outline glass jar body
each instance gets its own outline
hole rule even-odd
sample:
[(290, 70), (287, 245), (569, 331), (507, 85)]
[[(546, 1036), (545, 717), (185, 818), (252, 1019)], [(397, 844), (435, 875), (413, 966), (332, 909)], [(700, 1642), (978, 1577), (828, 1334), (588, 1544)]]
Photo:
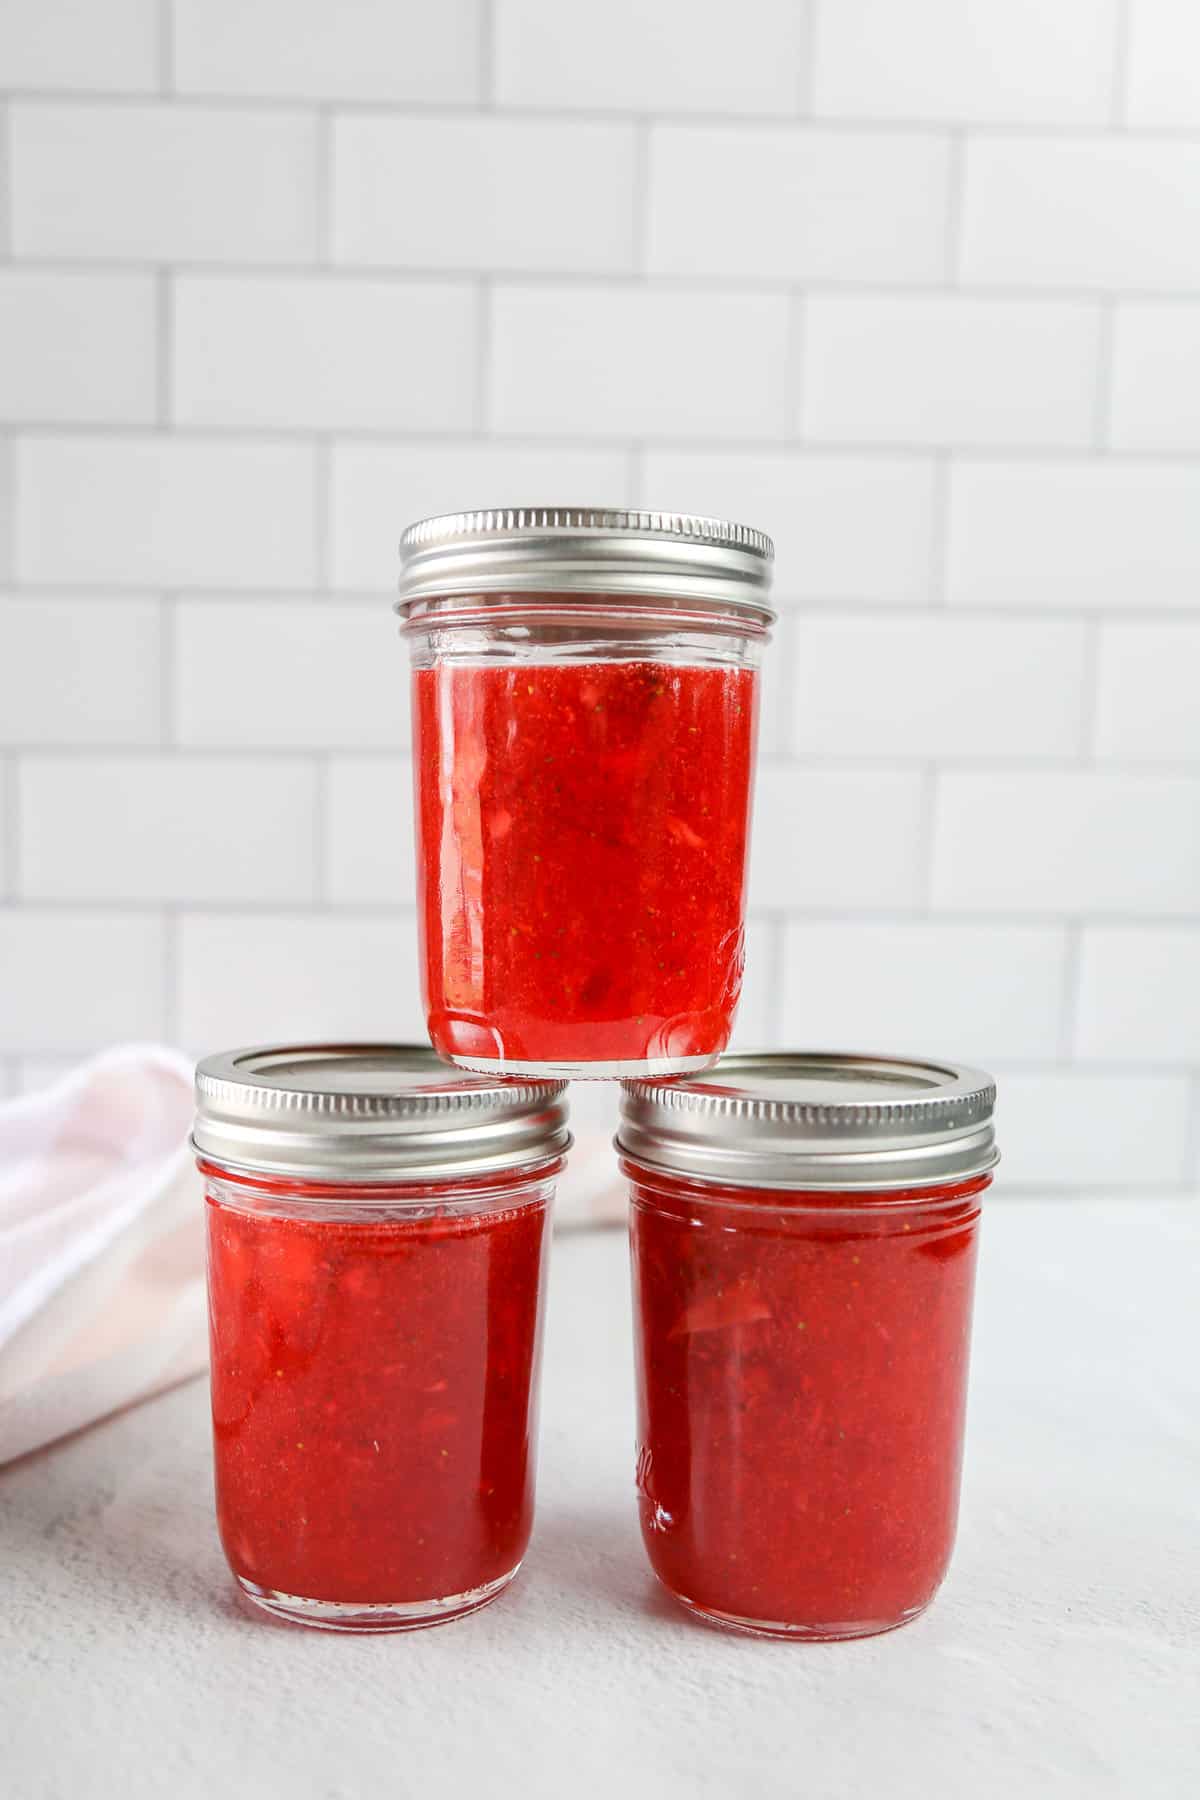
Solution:
[(709, 1066), (728, 1041), (742, 981), (745, 878), (758, 702), (758, 638), (727, 620), (687, 623), (623, 603), (530, 596), (475, 620), (426, 618), (412, 630), (414, 758), (419, 912), (427, 1026), (437, 1051), (460, 1066), (492, 1072), (583, 1078), (672, 1073)]
[(544, 1266), (555, 1165), (530, 1174), (451, 1185), (335, 1187), (237, 1175), (202, 1162), (206, 1181), (212, 1399), (217, 1515), (224, 1552), (239, 1585), (258, 1604), (284, 1618), (334, 1629), (389, 1630), (432, 1624), (473, 1611), (503, 1590), (519, 1568), (532, 1525)]
[(841, 1194), (725, 1187), (659, 1174), (626, 1162), (632, 1185), (631, 1233), (639, 1421), (638, 1496), (644, 1542), (655, 1573), (680, 1601), (719, 1624), (767, 1635), (829, 1639), (869, 1635), (905, 1623), (929, 1605), (949, 1566), (957, 1521), (979, 1201), (987, 1175), (936, 1189)]

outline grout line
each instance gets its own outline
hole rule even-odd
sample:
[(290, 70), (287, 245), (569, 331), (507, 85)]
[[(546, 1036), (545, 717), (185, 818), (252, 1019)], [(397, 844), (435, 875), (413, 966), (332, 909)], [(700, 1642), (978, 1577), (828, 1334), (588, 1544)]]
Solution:
[(1144, 1061), (1128, 1061), (1118, 1058), (1076, 1060), (1066, 1067), (1056, 1059), (1042, 1056), (1018, 1057), (994, 1058), (997, 1069), (1006, 1073), (1051, 1078), (1077, 1078), (1081, 1080), (1146, 1077), (1155, 1080), (1169, 1080), (1190, 1079), (1194, 1071), (1189, 1063), (1166, 1063), (1152, 1059)]
[(16, 447), (13, 439), (0, 431), (0, 579), (8, 586), (15, 588), (17, 584), (17, 526), (18, 512)]
[(1110, 125), (1119, 129), (1128, 128), (1128, 115), (1131, 21), (1129, 0), (1116, 0), (1112, 79), (1110, 98)]
[[(910, 752), (877, 750), (860, 755), (845, 749), (820, 752), (789, 751), (784, 753), (763, 748), (759, 758), (763, 766), (795, 772), (871, 776), (902, 775), (917, 778), (932, 762), (940, 775), (987, 781), (997, 778), (1026, 784), (1053, 775), (1102, 784), (1113, 779), (1140, 781), (1149, 787), (1162, 782), (1200, 786), (1200, 759), (1147, 763), (1114, 758), (1082, 767), (1078, 751), (1057, 757), (1026, 757), (1019, 751), (974, 757), (958, 752), (932, 758), (928, 749)], [(347, 740), (273, 743), (258, 740), (179, 744), (179, 753), (212, 760), (288, 760), (326, 752), (349, 758), (378, 758), (407, 754), (407, 738), (369, 742)], [(107, 757), (140, 760), (162, 754), (163, 744), (96, 739), (63, 743), (27, 741), (5, 743), (4, 748), (11, 755), (67, 761)], [(1168, 915), (1130, 914), (1129, 918), (1173, 917)], [(377, 609), (386, 603), (382, 594), (372, 602)], [(1037, 916), (1062, 917), (1048, 911)]]
[[(752, 898), (748, 915), (755, 920), (778, 915), (789, 924), (811, 927), (846, 926), (864, 930), (926, 931), (931, 927), (987, 932), (1035, 929), (1063, 940), (1078, 916), (1029, 912), (1012, 909), (972, 912), (948, 908), (929, 913), (895, 904), (876, 909), (868, 905), (826, 902), (811, 905), (790, 901), (786, 908), (755, 905)], [(139, 917), (156, 914), (164, 903), (161, 897), (25, 894), (10, 895), (9, 906), (53, 916), (126, 914)], [(259, 917), (268, 914), (308, 917), (320, 909), (309, 895), (260, 899), (248, 897), (174, 901), (187, 913)], [(1094, 913), (1087, 916), (1086, 930), (1149, 933), (1157, 937), (1200, 938), (1194, 910), (1172, 916), (1140, 914)], [(397, 905), (348, 898), (337, 903), (338, 912), (362, 918), (416, 917), (415, 901)], [(1176, 1073), (1193, 1065), (1194, 1057), (1172, 1060), (1147, 1059), (1137, 1064), (1115, 1058), (1117, 1067)], [(1113, 1058), (1080, 1058), (1077, 1067), (1110, 1067)], [(314, 759), (311, 751), (302, 760), (310, 768)], [(1023, 1063), (1031, 1059), (1008, 1059)]]
[(1075, 1037), (1081, 986), (1084, 920), (1076, 918), (1067, 922), (1065, 936), (1063, 982), (1060, 1001), (1059, 1036), (1059, 1062), (1063, 1065), (1075, 1066)]
[(18, 902), (23, 899), (21, 892), (21, 817), (19, 776), (20, 772), (19, 753), (7, 756), (6, 803), (0, 823), (4, 832), (4, 848), (5, 892), (9, 901)]
[(1191, 1187), (1200, 1189), (1200, 1072), (1193, 1072), (1188, 1079), (1189, 1103), (1185, 1119), (1183, 1165), (1185, 1182)]
[[(1098, 461), (1092, 446), (1055, 443), (918, 442), (785, 436), (779, 431), (728, 434), (690, 433), (683, 430), (646, 433), (644, 442), (655, 451), (720, 455), (732, 461), (779, 455), (816, 462), (931, 463), (948, 456), (961, 463), (1006, 470), (1008, 465), (1069, 471), (1095, 469)], [(180, 424), (173, 429), (173, 439), (186, 444), (266, 449), (305, 447), (331, 435), (328, 425), (315, 420), (304, 424), (257, 424), (241, 429), (236, 423)], [(102, 445), (113, 441), (139, 445), (153, 439), (156, 431), (143, 422), (45, 421), (8, 417), (3, 427), (29, 441), (69, 441)], [(343, 426), (336, 429), (337, 445), (425, 452), (432, 446), (459, 449), (473, 444), (479, 436), (473, 429)], [(563, 451), (613, 450), (628, 442), (628, 431), (616, 426), (584, 436), (566, 426), (539, 431), (502, 430), (487, 434), (489, 443), (502, 447)], [(1104, 454), (1104, 468), (1131, 471), (1165, 469), (1198, 471), (1199, 442), (1190, 449), (1116, 450)], [(488, 277), (474, 283), (495, 290)]]
[(766, 1019), (767, 1047), (782, 1045), (790, 1035), (786, 1030), (787, 1020), (785, 1004), (786, 948), (787, 919), (785, 915), (773, 915), (768, 922), (768, 958), (770, 981), (768, 992)]
[(818, 0), (805, 0), (801, 23), (800, 53), (796, 91), (796, 114), (798, 119), (812, 121), (816, 116), (817, 75), (820, 50), (819, 11)]
[(316, 234), (316, 264), (321, 269), (329, 269), (333, 263), (333, 225), (334, 147), (333, 116), (329, 108), (321, 107), (316, 115), (315, 137), (314, 199)]
[(652, 192), (652, 168), (653, 160), (652, 121), (640, 116), (634, 123), (632, 168), (633, 180), (632, 205), (632, 270), (647, 281), (651, 279)]
[(323, 434), (315, 443), (313, 456), (312, 541), (313, 565), (318, 594), (328, 595), (331, 568), (332, 454), (331, 438)]
[(490, 111), (495, 109), (495, 59), (496, 35), (495, 0), (480, 0), (479, 21), (479, 64), (478, 68), (479, 104), (482, 110)]
[(795, 673), (801, 652), (801, 620), (797, 614), (782, 614), (772, 628), (772, 636), (775, 640), (774, 648), (768, 644), (765, 655), (776, 655), (781, 672), (775, 681), (774, 740), (779, 756), (785, 760), (792, 749), (792, 739), (795, 734), (795, 715), (792, 702), (795, 698)]
[(172, 741), (166, 743), (124, 742), (105, 740), (76, 741), (69, 743), (10, 743), (3, 746), (5, 753), (37, 761), (90, 762), (106, 760), (146, 761), (162, 757), (164, 750), (184, 760), (216, 762), (247, 761), (263, 763), (304, 761), (322, 753), (342, 758), (372, 760), (408, 757), (407, 741), (396, 740), (374, 744), (329, 741), (273, 744), (255, 740), (237, 742)]
[[(1046, 1080), (1076, 1080), (1085, 1086), (1095, 1082), (1137, 1079), (1165, 1082), (1182, 1082), (1200, 1098), (1200, 1074), (1189, 1064), (1093, 1062), (1066, 1067), (1041, 1057), (991, 1058), (988, 1066), (1001, 1077)], [(0, 1072), (8, 1064), (14, 1071), (17, 1065), (30, 1060), (76, 1062), (89, 1052), (74, 1048), (64, 1048), (43, 1045), (0, 1055)], [(311, 911), (297, 916), (294, 909), (280, 908), (281, 915), (306, 919), (322, 918), (347, 923), (356, 916), (366, 922), (382, 923), (393, 916), (388, 910), (338, 906), (326, 912)], [(175, 927), (185, 918), (203, 918), (212, 910), (207, 906), (181, 906), (177, 903), (160, 903), (155, 910)], [(753, 921), (781, 931), (786, 930), (787, 916), (758, 914)], [(1189, 1189), (1187, 1180), (1161, 1181), (1150, 1184), (1155, 1191)], [(1104, 1191), (1110, 1193), (1128, 1184), (1102, 1184)], [(1021, 1187), (1044, 1186), (1048, 1188), (1056, 1184), (1023, 1181)], [(782, 983), (773, 983), (772, 997), (780, 992)], [(406, 925), (415, 920), (415, 914), (402, 920)]]
[[(1112, 137), (1113, 122), (1069, 121), (1031, 122), (952, 115), (888, 117), (823, 113), (799, 117), (794, 109), (747, 111), (664, 107), (655, 108), (655, 120), (674, 127), (776, 132), (782, 127), (827, 135), (928, 136), (960, 131), (977, 138), (1041, 142), (1102, 142)], [(474, 100), (425, 99), (417, 95), (387, 99), (331, 95), (317, 91), (284, 94), (205, 91), (171, 92), (172, 105), (191, 111), (247, 114), (310, 114), (314, 109), (331, 105), (340, 113), (388, 118), (409, 114), (420, 119), (469, 118), (491, 109)], [(162, 105), (163, 95), (156, 90), (73, 91), (18, 83), (5, 88), (6, 97), (17, 104), (78, 110), (145, 110)], [(635, 106), (509, 104), (495, 108), (514, 120), (550, 124), (628, 123), (639, 111)], [(1138, 141), (1193, 144), (1200, 141), (1200, 124), (1149, 124), (1137, 126)]]
[(5, 754), (0, 754), (0, 902), (16, 897), (11, 891), (11, 847), (9, 839), (9, 822), (10, 806), (15, 788), (15, 775), (13, 759)]
[(917, 827), (919, 891), (918, 908), (926, 917), (935, 917), (934, 888), (936, 837), (936, 819), (938, 792), (938, 768), (931, 763), (922, 770)]
[(1086, 1207), (1089, 1201), (1120, 1202), (1176, 1201), (1186, 1203), (1193, 1198), (1192, 1188), (1184, 1181), (1145, 1181), (1140, 1176), (1122, 1181), (1074, 1183), (1023, 1175), (1002, 1164), (997, 1176), (995, 1195), (1000, 1205), (1017, 1208), (1050, 1202), (1071, 1206)]
[(313, 896), (315, 905), (323, 908), (331, 904), (328, 879), (330, 838), (329, 794), (330, 760), (329, 755), (320, 755), (314, 760), (313, 857)]
[(1109, 452), (1112, 442), (1112, 400), (1115, 369), (1115, 341), (1116, 307), (1112, 300), (1099, 302), (1092, 442), (1093, 454)]
[[(1195, 1090), (1200, 1101), (1200, 1073), (1191, 1063), (1125, 1062), (1117, 1060), (1090, 1061), (1066, 1066), (1041, 1056), (990, 1057), (988, 1067), (1004, 1078), (1077, 1081), (1085, 1087), (1098, 1082), (1145, 1079), (1149, 1081), (1182, 1083)], [(346, 924), (356, 920), (366, 923), (385, 923), (394, 913), (381, 907), (339, 906), (323, 911), (279, 907), (279, 915), (304, 922), (319, 919)], [(39, 1043), (37, 1047), (0, 1054), (0, 1066), (30, 1059), (76, 1061), (88, 1052)], [(213, 908), (172, 902), (156, 904), (155, 910), (164, 920), (169, 916), (176, 926), (185, 919), (206, 918)], [(785, 931), (788, 921), (785, 914), (752, 913), (748, 922)], [(415, 922), (416, 912), (402, 916), (404, 926)], [(1181, 1184), (1160, 1182), (1155, 1187), (1177, 1186)], [(27, 907), (26, 913), (36, 913), (38, 907)], [(772, 989), (777, 992), (783, 985), (777, 981)]]
[[(1093, 616), (1084, 618), (1082, 684), (1080, 719), (1080, 759), (1086, 765), (1095, 769), (1099, 759), (1098, 727), (1099, 723), (1099, 677), (1100, 621)], [(1112, 773), (1106, 766), (1105, 773)]]
[[(485, 269), (459, 264), (339, 260), (330, 271), (341, 285), (384, 280), (416, 287), (457, 283), (467, 288), (482, 275), (496, 284), (524, 288), (560, 287), (620, 290), (644, 285), (643, 272), (614, 264), (606, 269), (494, 263)], [(1118, 287), (1076, 282), (1049, 283), (987, 280), (966, 283), (961, 292), (973, 299), (1020, 302), (1039, 308), (1115, 300), (1200, 310), (1200, 280), (1168, 288), (1147, 283)], [(651, 280), (662, 292), (698, 296), (789, 296), (797, 292), (796, 276), (742, 272), (740, 267), (717, 275), (656, 270)], [(184, 257), (171, 259), (173, 274), (234, 284), (291, 277), (311, 277), (323, 268), (313, 257), (212, 259)], [(908, 280), (882, 275), (870, 278), (812, 273), (803, 276), (804, 293), (861, 299), (946, 299), (947, 280)], [(39, 253), (20, 257), (22, 268), (52, 273), (156, 273), (162, 266), (161, 260), (148, 255)]]
[(476, 357), (473, 436), (478, 439), (489, 437), (492, 351), (494, 328), (493, 283), (485, 276), (478, 281), (476, 307)]
[(173, 594), (163, 594), (159, 604), (159, 726), (161, 747), (165, 750), (177, 750), (179, 746), (178, 722), (175, 701), (175, 673), (178, 651), (178, 616), (176, 598)]
[(160, 431), (170, 431), (172, 422), (173, 370), (175, 331), (175, 300), (173, 279), (169, 271), (162, 267), (155, 276), (156, 367), (156, 424)]
[(176, 903), (166, 903), (160, 908), (163, 928), (161, 973), (163, 985), (162, 1008), (162, 1024), (164, 1040), (167, 1044), (175, 1044), (178, 1039), (179, 999), (179, 925), (182, 908)]
[(57, 897), (21, 896), (0, 906), (0, 917), (21, 914), (72, 919), (81, 915), (90, 917), (139, 919), (160, 917), (169, 906), (182, 918), (207, 917), (218, 919), (279, 917), (302, 921), (330, 917), (331, 910), (346, 921), (381, 922), (398, 918), (404, 924), (416, 923), (418, 914), (415, 902), (385, 905), (374, 899), (337, 901), (333, 907), (319, 905), (310, 895), (302, 897), (289, 896), (273, 899), (178, 899), (127, 897), (119, 898)]
[[(291, 588), (222, 587), (211, 585), (197, 588), (176, 584), (170, 589), (177, 598), (206, 601), (215, 606), (241, 606), (247, 604), (284, 604), (323, 607), (334, 603), (334, 592), (302, 584)], [(113, 600), (151, 600), (160, 589), (133, 584), (127, 580), (109, 582), (100, 586), (53, 583), (4, 583), (10, 598), (46, 599), (67, 598), (100, 605)], [(337, 605), (376, 605), (394, 591), (389, 586), (371, 588), (342, 587), (336, 590)]]
[(783, 430), (785, 439), (791, 442), (804, 438), (805, 365), (807, 341), (807, 302), (804, 293), (794, 293), (790, 302), (786, 332), (783, 388), (785, 415)]
[[(1081, 607), (1030, 604), (1022, 605), (960, 605), (949, 615), (963, 631), (976, 624), (1010, 625), (1016, 630), (1041, 624), (1085, 623), (1090, 616), (1099, 623), (1156, 626), (1191, 625), (1200, 630), (1200, 615), (1195, 606), (1108, 608), (1093, 613)], [(338, 605), (375, 605), (395, 592), (390, 583), (365, 588), (343, 583), (328, 591), (301, 583), (289, 587), (223, 586), (214, 581), (197, 587), (175, 582), (171, 589), (181, 597), (230, 606), (252, 603), (327, 606), (336, 598)], [(933, 602), (916, 598), (891, 600), (865, 595), (776, 593), (772, 598), (782, 613), (897, 622), (927, 622), (942, 616)], [(10, 598), (65, 598), (98, 604), (118, 599), (148, 599), (161, 589), (161, 584), (145, 584), (127, 577), (98, 584), (63, 581), (4, 581)], [(640, 439), (625, 444), (626, 459), (647, 449)], [(1065, 759), (1053, 756), (1042, 759), (1049, 766), (1059, 766)], [(1187, 757), (1157, 759), (1186, 766)], [(973, 764), (981, 759), (967, 755), (962, 759)], [(1147, 766), (1136, 759), (1130, 767)]]
[(964, 131), (956, 130), (950, 134), (948, 147), (946, 214), (945, 276), (947, 285), (956, 288), (962, 286), (966, 171), (966, 137)]
[(157, 19), (158, 33), (158, 83), (161, 96), (174, 96), (174, 57), (175, 45), (173, 0), (159, 0)]
[(794, 672), (797, 664), (799, 619), (793, 616), (780, 615), (771, 631), (772, 642), (766, 648), (766, 656), (773, 659), (780, 672), (771, 686), (772, 704), (770, 716), (764, 711), (761, 733), (760, 755), (764, 749), (785, 760), (790, 747), (793, 729), (791, 702), (795, 691)]
[(12, 168), (13, 164), (10, 122), (10, 108), (0, 102), (0, 261), (8, 261), (14, 254), (12, 221), (13, 197)]
[[(945, 609), (949, 606), (951, 522), (950, 490), (951, 482), (951, 457), (944, 451), (935, 455), (933, 470), (929, 556), (930, 581), (929, 586), (929, 602), (932, 609)], [(956, 615), (969, 609), (955, 608)]]

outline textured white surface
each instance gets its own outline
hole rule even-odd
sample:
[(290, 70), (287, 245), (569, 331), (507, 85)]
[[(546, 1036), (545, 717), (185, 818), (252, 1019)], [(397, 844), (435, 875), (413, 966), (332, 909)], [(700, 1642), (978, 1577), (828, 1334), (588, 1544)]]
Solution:
[(963, 1520), (957, 1557), (943, 1595), (923, 1620), (890, 1636), (846, 1646), (782, 1645), (723, 1636), (691, 1622), (656, 1589), (641, 1557), (632, 1502), (632, 1414), (625, 1246), (618, 1232), (555, 1242), (538, 1525), (524, 1574), (511, 1594), (472, 1620), (405, 1637), (344, 1640), (257, 1622), (233, 1604), (211, 1520), (205, 1391), (196, 1383), (0, 1474), (0, 1547), (6, 1579), (0, 1645), (5, 1684), (5, 1792), (15, 1800), (204, 1799), (218, 1793), (342, 1800), (368, 1794), (521, 1796), (789, 1797), (1054, 1795), (1054, 1800), (1180, 1800), (1200, 1779), (1197, 1388), (1194, 1298), (1200, 1271), (1200, 1209), (1185, 1202), (1058, 1202), (991, 1207), (985, 1224)]

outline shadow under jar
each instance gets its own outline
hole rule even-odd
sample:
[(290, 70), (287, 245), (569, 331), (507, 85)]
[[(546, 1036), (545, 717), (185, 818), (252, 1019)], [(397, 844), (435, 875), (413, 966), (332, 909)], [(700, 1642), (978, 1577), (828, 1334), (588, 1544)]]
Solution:
[(772, 555), (769, 539), (745, 526), (681, 515), (568, 509), (453, 514), (413, 525), (403, 536), (400, 610), (411, 651), (418, 894), (425, 1004), (430, 1037), (442, 1056), (471, 1069), (580, 1078), (663, 1074), (707, 1067), (728, 1042), (742, 980), (745, 880), (758, 706), (759, 656), (774, 616), (766, 602)]
[(238, 1585), (251, 1600), (280, 1618), (330, 1629), (384, 1631), (434, 1624), (472, 1612), (504, 1590), (519, 1568), (532, 1526), (544, 1264), (554, 1183), (569, 1142), (563, 1084), (486, 1080), (447, 1069), (427, 1047), (317, 1045), (246, 1050), (209, 1058), (198, 1067), (195, 1149), (205, 1179), (216, 1505), (222, 1545)]
[(683, 1082), (632, 1082), (624, 1087), (618, 1144), (631, 1185), (631, 1231), (639, 1421), (637, 1480), (643, 1539), (655, 1574), (684, 1606), (726, 1627), (769, 1636), (832, 1639), (870, 1635), (906, 1623), (929, 1605), (947, 1570), (956, 1532), (980, 1195), (997, 1160), (992, 1125), (995, 1091), (990, 1077), (951, 1065), (843, 1055), (728, 1056), (709, 1074)]

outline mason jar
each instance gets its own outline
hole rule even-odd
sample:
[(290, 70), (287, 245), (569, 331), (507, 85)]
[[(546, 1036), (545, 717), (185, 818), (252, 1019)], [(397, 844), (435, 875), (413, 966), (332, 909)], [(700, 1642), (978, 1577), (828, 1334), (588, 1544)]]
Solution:
[(680, 1082), (630, 1082), (623, 1091), (618, 1145), (630, 1183), (638, 1416), (637, 1488), (643, 1539), (654, 1573), (683, 1605), (720, 1625), (765, 1636), (837, 1639), (883, 1632), (916, 1617), (935, 1595), (950, 1562), (958, 1509), (979, 1203), (997, 1159), (992, 1124), (995, 1090), (987, 1075), (946, 1063), (781, 1052), (727, 1057), (710, 1073)]
[(224, 1552), (240, 1590), (259, 1606), (283, 1619), (333, 1629), (381, 1632), (433, 1624), (467, 1614), (494, 1598), (514, 1579), (532, 1524), (543, 1281), (552, 1193), (569, 1142), (563, 1085), (482, 1079), (448, 1069), (428, 1047), (315, 1045), (244, 1050), (208, 1058), (198, 1066), (194, 1143), (206, 1193), (216, 1511)]
[(430, 1037), (442, 1056), (465, 1068), (509, 1074), (575, 1077), (653, 1075), (706, 1068), (728, 1042), (742, 981), (744, 894), (762, 651), (773, 616), (766, 599), (773, 553), (769, 539), (748, 527), (688, 515), (551, 508), (456, 514), (420, 522), (403, 535), (400, 610), (411, 653), (418, 896), (424, 996)]

